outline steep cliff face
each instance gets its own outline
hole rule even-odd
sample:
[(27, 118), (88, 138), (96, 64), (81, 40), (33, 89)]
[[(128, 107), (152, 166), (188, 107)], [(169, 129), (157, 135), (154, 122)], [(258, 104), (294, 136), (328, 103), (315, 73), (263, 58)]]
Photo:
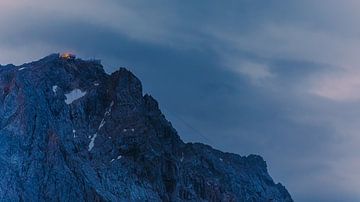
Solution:
[(99, 62), (74, 59), (59, 58), (58, 53), (37, 61), (19, 66), (8, 65), (0, 67), (0, 201), (292, 201), (288, 191), (280, 184), (275, 184), (267, 172), (266, 163), (260, 156), (252, 155), (245, 157), (233, 154), (220, 152), (202, 144), (184, 143), (159, 109), (158, 104), (150, 95), (143, 95), (141, 83), (131, 72), (122, 68), (110, 75), (106, 74)]

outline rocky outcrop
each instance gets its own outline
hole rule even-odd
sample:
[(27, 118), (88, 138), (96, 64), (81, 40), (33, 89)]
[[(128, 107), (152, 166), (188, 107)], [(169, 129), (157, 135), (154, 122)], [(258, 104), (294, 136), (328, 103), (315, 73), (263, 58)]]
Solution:
[(0, 67), (0, 201), (280, 201), (292, 201), (291, 196), (281, 184), (275, 184), (267, 172), (266, 163), (260, 156), (252, 155), (244, 157), (235, 154), (223, 153), (203, 144), (184, 143), (175, 130), (160, 111), (157, 101), (149, 95), (143, 95), (141, 83), (131, 72), (122, 68), (110, 75), (106, 74), (98, 61), (87, 61), (71, 58), (62, 58), (56, 53), (38, 61), (18, 66), (9, 65)]

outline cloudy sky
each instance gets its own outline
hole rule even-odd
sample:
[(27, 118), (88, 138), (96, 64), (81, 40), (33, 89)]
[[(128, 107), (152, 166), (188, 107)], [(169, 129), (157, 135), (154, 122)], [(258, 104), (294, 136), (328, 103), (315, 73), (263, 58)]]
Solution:
[(43, 57), (54, 52), (71, 51), (83, 58), (101, 58), (107, 72), (111, 73), (120, 66), (129, 67), (143, 82), (145, 91), (157, 98), (165, 114), (173, 123), (185, 141), (197, 141), (207, 143), (218, 149), (243, 155), (253, 153), (262, 155), (268, 163), (269, 171), (275, 181), (284, 183), (296, 201), (318, 202), (327, 201), (360, 201), (360, 135), (360, 55), (360, 2), (356, 0), (313, 0), (291, 1), (269, 0), (265, 1), (251, 0), (200, 1), (92, 0), (0, 0), (0, 64), (20, 64)]

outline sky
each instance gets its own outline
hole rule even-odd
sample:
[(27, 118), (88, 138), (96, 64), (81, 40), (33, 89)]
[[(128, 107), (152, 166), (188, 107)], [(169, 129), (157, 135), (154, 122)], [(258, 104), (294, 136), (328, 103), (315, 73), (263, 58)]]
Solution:
[(144, 91), (151, 94), (159, 101), (161, 109), (178, 131), (185, 142), (202, 142), (221, 150), (242, 155), (259, 154), (266, 160), (270, 174), (276, 182), (281, 182), (289, 191), (295, 201), (317, 202), (334, 201), (360, 201), (360, 135), (360, 89), (360, 22), (360, 2), (356, 0), (314, 0), (290, 1), (270, 0), (266, 1), (252, 0), (199, 1), (131, 0), (0, 0), (0, 64), (20, 64), (41, 58), (52, 53), (70, 51), (85, 59), (92, 58), (101, 59), (106, 71), (110, 73), (121, 67), (127, 67), (142, 80)]

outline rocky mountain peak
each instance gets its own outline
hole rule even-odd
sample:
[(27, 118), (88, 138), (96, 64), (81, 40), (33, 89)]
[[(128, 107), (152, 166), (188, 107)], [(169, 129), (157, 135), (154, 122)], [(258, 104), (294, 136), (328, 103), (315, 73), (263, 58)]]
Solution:
[(53, 54), (40, 60), (19, 66), (9, 65), (0, 67), (0, 185), (0, 201), (7, 201), (292, 201), (291, 196), (281, 184), (275, 184), (267, 172), (266, 163), (260, 156), (252, 155), (245, 157), (219, 151), (200, 143), (184, 143), (170, 123), (161, 112), (158, 102), (150, 95), (143, 95), (141, 81), (125, 68), (121, 68), (110, 75), (106, 74), (99, 61), (87, 61), (76, 58), (63, 58), (58, 54)]

